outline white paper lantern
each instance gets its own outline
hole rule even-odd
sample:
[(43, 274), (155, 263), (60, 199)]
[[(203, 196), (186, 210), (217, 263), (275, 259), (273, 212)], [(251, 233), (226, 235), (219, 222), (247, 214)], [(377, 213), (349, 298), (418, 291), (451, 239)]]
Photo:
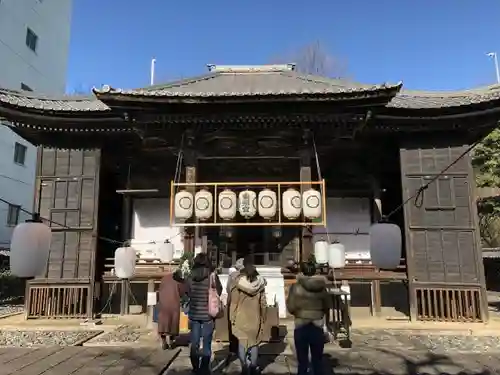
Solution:
[(122, 247), (115, 250), (114, 263), (115, 275), (121, 279), (129, 279), (133, 276), (135, 272), (136, 260), (136, 252), (134, 248), (130, 247)]
[(186, 191), (181, 191), (175, 194), (174, 214), (175, 218), (181, 220), (186, 220), (190, 218), (193, 214), (193, 196), (190, 192)]
[(259, 215), (265, 219), (269, 219), (273, 218), (276, 214), (277, 210), (277, 193), (269, 189), (265, 189), (260, 191), (258, 195), (258, 211)]
[(198, 219), (203, 220), (207, 220), (212, 216), (213, 210), (213, 198), (212, 193), (204, 189), (202, 189), (195, 194), (195, 215)]
[(161, 262), (164, 263), (168, 263), (172, 261), (174, 256), (175, 250), (173, 243), (169, 242), (163, 242), (165, 243), (161, 243), (158, 249), (158, 256)]
[(241, 216), (245, 218), (245, 219), (249, 219), (255, 216), (257, 212), (257, 196), (255, 192), (251, 190), (244, 190), (239, 193), (238, 200), (238, 210)]
[(345, 253), (345, 247), (343, 244), (339, 243), (333, 243), (328, 246), (328, 261), (329, 267), (334, 268), (341, 268), (345, 267), (346, 258)]
[(302, 208), (302, 198), (300, 192), (294, 189), (289, 188), (285, 191), (282, 196), (282, 200), (283, 214), (287, 219), (293, 220), (299, 218), (301, 214)]
[(48, 260), (52, 234), (50, 228), (45, 224), (38, 222), (26, 222), (16, 226), (12, 235), (10, 247), (10, 268), (13, 275), (24, 278), (39, 276), (44, 272)]
[(394, 269), (398, 267), (400, 263), (402, 247), (402, 236), (400, 227), (395, 224), (389, 223), (378, 223), (372, 225), (370, 229), (370, 255), (372, 264), (377, 268), (386, 269)]
[(320, 218), (322, 213), (321, 194), (320, 192), (314, 189), (308, 189), (303, 193), (302, 200), (303, 213), (306, 218), (311, 219), (315, 219)]
[(323, 240), (319, 240), (321, 241), (316, 241), (314, 247), (314, 252), (316, 263), (321, 264), (325, 264), (329, 262), (328, 253), (328, 242)]
[(235, 192), (226, 189), (219, 194), (218, 199), (218, 213), (220, 217), (224, 220), (231, 220), (235, 218), (237, 211), (237, 197)]

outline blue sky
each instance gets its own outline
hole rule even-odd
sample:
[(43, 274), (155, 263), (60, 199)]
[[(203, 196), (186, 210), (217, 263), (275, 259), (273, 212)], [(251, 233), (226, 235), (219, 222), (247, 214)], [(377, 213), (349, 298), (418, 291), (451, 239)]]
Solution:
[(487, 52), (498, 51), (500, 57), (500, 0), (252, 0), (169, 1), (165, 0), (73, 0), (73, 15), (68, 77), (68, 91), (85, 90), (104, 84), (129, 88), (149, 85), (150, 59), (156, 57), (156, 83), (207, 73), (206, 64), (263, 64), (271, 62), (280, 56), (289, 56), (305, 45), (318, 40), (330, 54), (341, 61), (349, 78), (364, 83), (396, 82), (402, 80), (406, 88), (436, 90), (462, 89), (495, 83), (495, 71), (492, 59), (486, 56)]

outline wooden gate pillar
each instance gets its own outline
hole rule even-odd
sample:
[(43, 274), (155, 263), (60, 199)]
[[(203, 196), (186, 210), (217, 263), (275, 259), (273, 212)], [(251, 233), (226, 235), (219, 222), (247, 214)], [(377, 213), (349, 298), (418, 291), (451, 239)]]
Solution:
[[(426, 139), (417, 137), (401, 145), (400, 153), (403, 194), (403, 201), (410, 199), (404, 208), (407, 265), (411, 320), (475, 322), (488, 320), (488, 308), (474, 194), (474, 178), (469, 154), (462, 156), (469, 146), (458, 143), (451, 144), (452, 138)], [(417, 190), (430, 183), (418, 200), (413, 199)], [(439, 174), (447, 167), (446, 173)]]
[[(196, 183), (197, 179), (197, 169), (196, 165), (197, 163), (196, 152), (194, 148), (194, 137), (190, 131), (186, 136), (186, 146), (184, 152), (185, 169), (186, 183)], [(193, 253), (195, 248), (196, 228), (192, 227), (184, 227), (184, 252), (189, 252)], [(188, 186), (186, 190), (190, 192), (194, 195), (197, 189), (194, 186), (190, 187)]]
[[(311, 150), (312, 146), (310, 141), (311, 135), (309, 130), (305, 130), (302, 137), (302, 147), (300, 151), (300, 181), (311, 181), (312, 179), (311, 163), (312, 155)], [(301, 240), (301, 257), (300, 261), (307, 261), (309, 257), (313, 252), (313, 235), (311, 226), (302, 227)], [(310, 183), (305, 185), (301, 185), (301, 193), (311, 188)], [(326, 207), (322, 208), (326, 210)]]
[[(96, 252), (98, 229), (97, 224), (101, 154), (101, 149), (55, 149), (39, 147), (38, 152), (36, 183), (35, 206), (42, 217), (51, 220), (49, 224), (52, 230), (52, 241), (46, 268), (43, 274), (31, 281), (27, 290), (26, 303), (27, 317), (65, 317), (72, 318), (91, 317), (93, 313)], [(55, 297), (64, 303), (56, 304)]]

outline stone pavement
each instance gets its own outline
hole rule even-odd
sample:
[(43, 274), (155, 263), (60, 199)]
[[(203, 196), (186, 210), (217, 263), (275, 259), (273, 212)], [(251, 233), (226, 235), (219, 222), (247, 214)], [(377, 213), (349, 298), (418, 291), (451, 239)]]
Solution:
[[(40, 348), (0, 348), (0, 375), (191, 375), (187, 348), (164, 351), (148, 348), (42, 347)], [(340, 349), (328, 345), (324, 358), (325, 375), (344, 374), (376, 375), (459, 374), (481, 375), (500, 374), (500, 350), (481, 352), (455, 352), (447, 354), (381, 345), (377, 347), (364, 347), (349, 349)], [(274, 353), (268, 347), (264, 355), (259, 356), (259, 364), (264, 374), (285, 375), (296, 374), (296, 362), (293, 356)], [(220, 350), (214, 353), (213, 368), (213, 375), (240, 375), (240, 367), (237, 360), (227, 361), (227, 350)]]
[(169, 351), (162, 351), (158, 349), (110, 348), (88, 348), (75, 346), (71, 347), (51, 346), (53, 347), (25, 348), (0, 348), (0, 375), (101, 375), (155, 375), (162, 374), (180, 352), (180, 349)]
[[(324, 375), (344, 374), (375, 375), (402, 375), (409, 374), (413, 375), (422, 374), (438, 375), (443, 374), (466, 374), (475, 375), (500, 374), (500, 352), (495, 355), (489, 354), (469, 354), (439, 355), (428, 352), (414, 351), (404, 351), (381, 349), (374, 349), (370, 351), (364, 350), (344, 350), (330, 351), (324, 355)], [(293, 356), (280, 356), (259, 356), (259, 363), (263, 374), (284, 375), (296, 374), (296, 362)], [(226, 365), (216, 358), (213, 364), (213, 375), (239, 375), (241, 371), (238, 361), (234, 360)], [(187, 354), (178, 357), (166, 371), (166, 375), (190, 375), (190, 369), (189, 360)]]

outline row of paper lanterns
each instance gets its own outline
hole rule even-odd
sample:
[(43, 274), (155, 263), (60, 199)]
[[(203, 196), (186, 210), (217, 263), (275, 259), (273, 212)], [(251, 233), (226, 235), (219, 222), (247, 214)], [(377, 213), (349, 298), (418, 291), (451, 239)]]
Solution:
[[(233, 191), (226, 189), (221, 192), (218, 196), (217, 203), (217, 212), (219, 217), (224, 220), (233, 220), (238, 212), (243, 218), (248, 219), (258, 215), (265, 219), (271, 219), (275, 217), (279, 208), (278, 198), (276, 192), (269, 189), (264, 189), (257, 194), (254, 190), (242, 190), (238, 195)], [(309, 189), (301, 193), (294, 189), (288, 189), (282, 193), (282, 200), (281, 204), (283, 216), (290, 220), (298, 219), (303, 214), (306, 219), (316, 219), (321, 217), (322, 213), (322, 200), (321, 193), (317, 190), (313, 189)], [(179, 192), (175, 194), (174, 215), (177, 220), (184, 221), (190, 219), (194, 216), (201, 221), (210, 219), (214, 213), (214, 199), (212, 193), (204, 189), (193, 194), (185, 190)]]
[[(13, 275), (25, 278), (38, 276), (42, 274), (48, 262), (52, 235), (50, 227), (39, 221), (34, 220), (17, 225), (14, 229), (10, 246), (10, 268)], [(373, 224), (370, 229), (370, 255), (372, 264), (376, 267), (382, 269), (395, 269), (400, 265), (402, 242), (401, 229), (395, 224), (382, 222)], [(325, 241), (318, 241), (315, 245), (315, 254), (318, 263), (328, 263), (332, 268), (345, 267), (345, 247), (340, 244), (330, 244)], [(115, 273), (118, 278), (127, 279), (134, 276), (136, 260), (136, 251), (131, 247), (120, 247), (115, 252), (114, 262), (115, 266)], [(159, 249), (160, 259), (164, 262), (172, 261), (174, 250), (173, 243), (165, 242)]]

